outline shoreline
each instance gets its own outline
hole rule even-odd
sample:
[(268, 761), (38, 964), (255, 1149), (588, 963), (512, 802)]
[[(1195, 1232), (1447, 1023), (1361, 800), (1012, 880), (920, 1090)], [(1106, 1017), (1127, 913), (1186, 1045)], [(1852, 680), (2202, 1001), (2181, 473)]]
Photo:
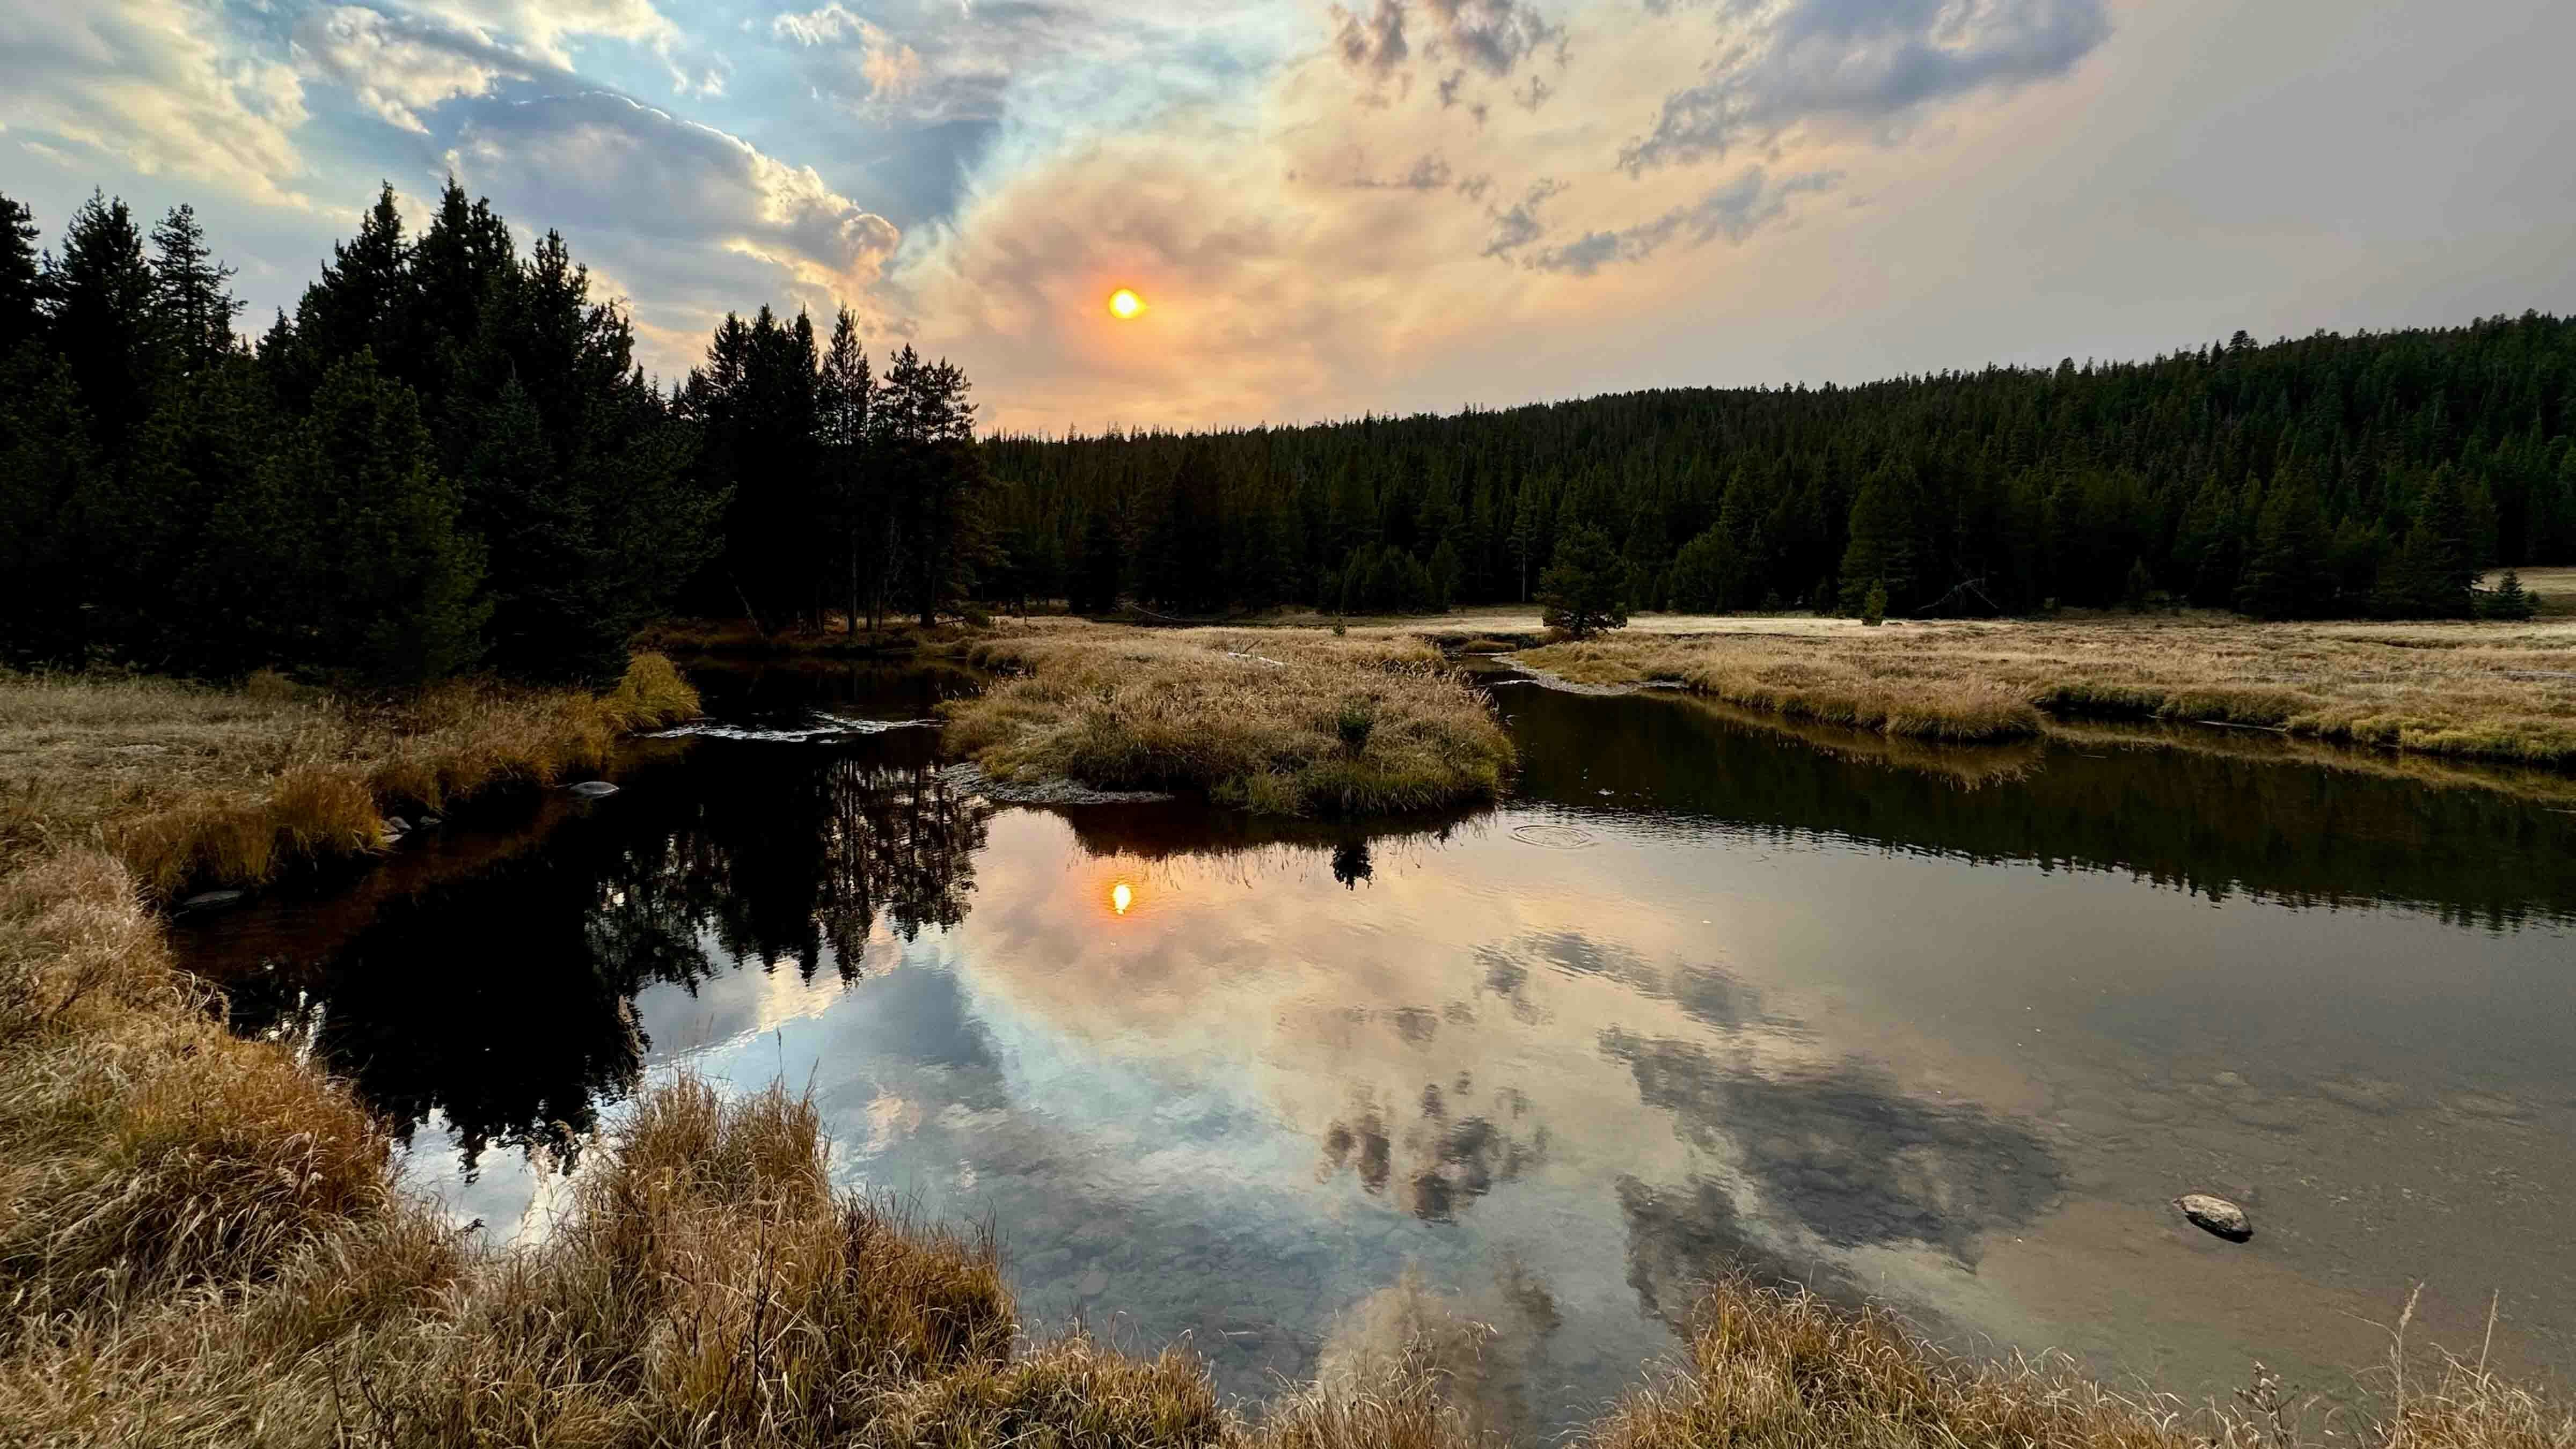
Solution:
[[(12, 831), (0, 907), (0, 1200), (0, 1273), (22, 1312), (0, 1330), (0, 1416), (43, 1440), (328, 1443), (354, 1435), (432, 1442), (523, 1435), (533, 1422), (583, 1442), (674, 1443), (673, 1424), (731, 1443), (1171, 1445), (1176, 1449), (1325, 1449), (1391, 1442), (1467, 1449), (1487, 1426), (1449, 1391), (1482, 1340), (1449, 1304), (1429, 1303), (1405, 1341), (1259, 1408), (1224, 1403), (1186, 1348), (1132, 1355), (1079, 1337), (1024, 1341), (991, 1238), (923, 1225), (831, 1187), (814, 1108), (780, 1090), (730, 1102), (685, 1077), (645, 1092), (622, 1140), (602, 1144), (573, 1188), (570, 1215), (544, 1245), (497, 1250), (470, 1246), (392, 1182), (384, 1128), (286, 1044), (231, 1036), (206, 986), (179, 969), (144, 884), (106, 845), (177, 837), (120, 830), (119, 808), (220, 831), (257, 786), (279, 794), (274, 841), (297, 841), (282, 786), (326, 757), (313, 736), (328, 720), (282, 703), (173, 687), (137, 700), (98, 684), (128, 732), (155, 725), (137, 706), (160, 703), (238, 752), (225, 775), (198, 752), (144, 755), (119, 779), (73, 777), (97, 797), (18, 803), (51, 829)], [(2253, 1418), (2112, 1391), (2061, 1362), (1973, 1364), (1930, 1347), (1887, 1310), (1839, 1308), (1739, 1279), (1718, 1281), (1675, 1375), (1641, 1380), (1577, 1441), (1604, 1449), (1664, 1449), (1728, 1439), (1798, 1446), (1874, 1441), (2145, 1449), (2257, 1442)], [(2365, 1444), (2564, 1445), (2575, 1431), (2527, 1391), (2456, 1364), (2445, 1378), (2389, 1405)], [(442, 806), (464, 798), (465, 724), (450, 718), (381, 778), (438, 786)]]

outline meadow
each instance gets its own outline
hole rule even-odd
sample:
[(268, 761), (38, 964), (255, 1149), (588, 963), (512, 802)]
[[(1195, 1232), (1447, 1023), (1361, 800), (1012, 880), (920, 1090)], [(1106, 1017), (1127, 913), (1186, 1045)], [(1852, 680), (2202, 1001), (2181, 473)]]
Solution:
[(2148, 720), (2270, 730), (2295, 737), (2450, 758), (2560, 767), (2576, 763), (2576, 625), (2551, 619), (2528, 624), (2254, 624), (2203, 618), (2107, 617), (2081, 622), (1893, 623), (1877, 628), (1836, 620), (1665, 621), (1657, 629), (1548, 644), (1517, 656), (1531, 668), (1591, 686), (1668, 683), (1749, 709), (1922, 740), (1985, 742), (2037, 736), (2051, 720)]

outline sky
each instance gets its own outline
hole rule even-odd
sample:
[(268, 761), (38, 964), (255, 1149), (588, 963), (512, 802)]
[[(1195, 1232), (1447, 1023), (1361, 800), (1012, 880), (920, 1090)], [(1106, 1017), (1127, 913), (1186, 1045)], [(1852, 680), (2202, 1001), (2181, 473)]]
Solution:
[[(49, 241), (94, 187), (152, 213), (193, 203), (251, 305), (253, 331), (297, 296), (384, 181), (419, 215), (450, 174), (509, 218), (524, 243), (553, 227), (636, 320), (640, 362), (666, 381), (684, 375), (727, 310), (851, 308), (878, 350), (910, 343), (967, 369), (988, 426), (1024, 431), (1271, 423), (1507, 405), (1647, 387), (1842, 382), (1987, 364), (2144, 357), (2225, 337), (2458, 323), (2499, 312), (2576, 311), (2576, 7), (2559, 0), (683, 0), (679, 0), (0, 0), (0, 192), (33, 207)], [(1124, 286), (1147, 303), (1131, 321), (1105, 305)]]

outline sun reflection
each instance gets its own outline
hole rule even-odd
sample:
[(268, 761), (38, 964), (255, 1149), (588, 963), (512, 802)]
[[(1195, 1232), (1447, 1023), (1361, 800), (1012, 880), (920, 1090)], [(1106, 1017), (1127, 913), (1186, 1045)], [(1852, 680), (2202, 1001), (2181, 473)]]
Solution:
[(1110, 894), (1111, 903), (1115, 913), (1122, 916), (1128, 913), (1133, 902), (1133, 892), (1131, 886), (1126, 881), (1119, 881), (1113, 887)]

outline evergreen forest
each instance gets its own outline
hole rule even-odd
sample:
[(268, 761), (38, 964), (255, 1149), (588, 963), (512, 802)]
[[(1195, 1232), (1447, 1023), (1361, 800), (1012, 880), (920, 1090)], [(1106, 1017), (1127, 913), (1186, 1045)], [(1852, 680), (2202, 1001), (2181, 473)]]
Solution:
[(2245, 334), (2144, 362), (1949, 373), (1846, 387), (1661, 390), (1502, 410), (1210, 433), (996, 438), (989, 442), (1008, 592), (1104, 610), (1118, 593), (1173, 615), (1291, 603), (1356, 614), (1536, 600), (1563, 544), (1614, 550), (1626, 609), (1866, 611), (1875, 593), (1894, 616), (2192, 605), (2268, 618), (2465, 616), (2500, 603), (2472, 585), (2488, 569), (2576, 563), (2576, 321), (2529, 314), (2456, 328), (2256, 342)]
[(997, 603), (1197, 619), (1289, 606), (1386, 614), (1548, 598), (1605, 627), (1636, 610), (1790, 610), (1909, 616), (2194, 605), (2266, 618), (2514, 616), (2528, 596), (2475, 586), (2487, 571), (2576, 562), (2576, 321), (2534, 314), (2445, 329), (2218, 342), (2145, 361), (1945, 373), (1855, 386), (1662, 390), (1500, 410), (1230, 431), (980, 436), (965, 374), (906, 346), (874, 362), (851, 314), (727, 316), (695, 369), (666, 385), (638, 367), (633, 324), (550, 230), (523, 251), (506, 220), (450, 182), (425, 218), (404, 218), (388, 185), (293, 307), (252, 336), (215, 247), (186, 205), (147, 225), (121, 201), (94, 194), (48, 248), (29, 210), (0, 196), (0, 662), (234, 676), (267, 666), (344, 684), (405, 685), (472, 671), (547, 682), (612, 679), (638, 626), (674, 613), (850, 631)]
[(402, 686), (474, 671), (533, 681), (600, 682), (618, 677), (637, 628), (675, 611), (818, 624), (827, 610), (930, 619), (973, 594), (989, 493), (962, 371), (903, 348), (875, 373), (845, 310), (823, 340), (809, 317), (729, 316), (712, 336), (704, 364), (665, 389), (636, 365), (633, 324), (550, 231), (523, 253), (505, 219), (450, 181), (424, 225), (408, 222), (387, 185), (296, 304), (253, 339), (202, 226), (186, 205), (147, 228), (122, 201), (93, 194), (46, 251), (27, 208), (0, 196), (0, 662), (66, 668), (100, 663), (213, 678), (272, 668), (348, 686)]

